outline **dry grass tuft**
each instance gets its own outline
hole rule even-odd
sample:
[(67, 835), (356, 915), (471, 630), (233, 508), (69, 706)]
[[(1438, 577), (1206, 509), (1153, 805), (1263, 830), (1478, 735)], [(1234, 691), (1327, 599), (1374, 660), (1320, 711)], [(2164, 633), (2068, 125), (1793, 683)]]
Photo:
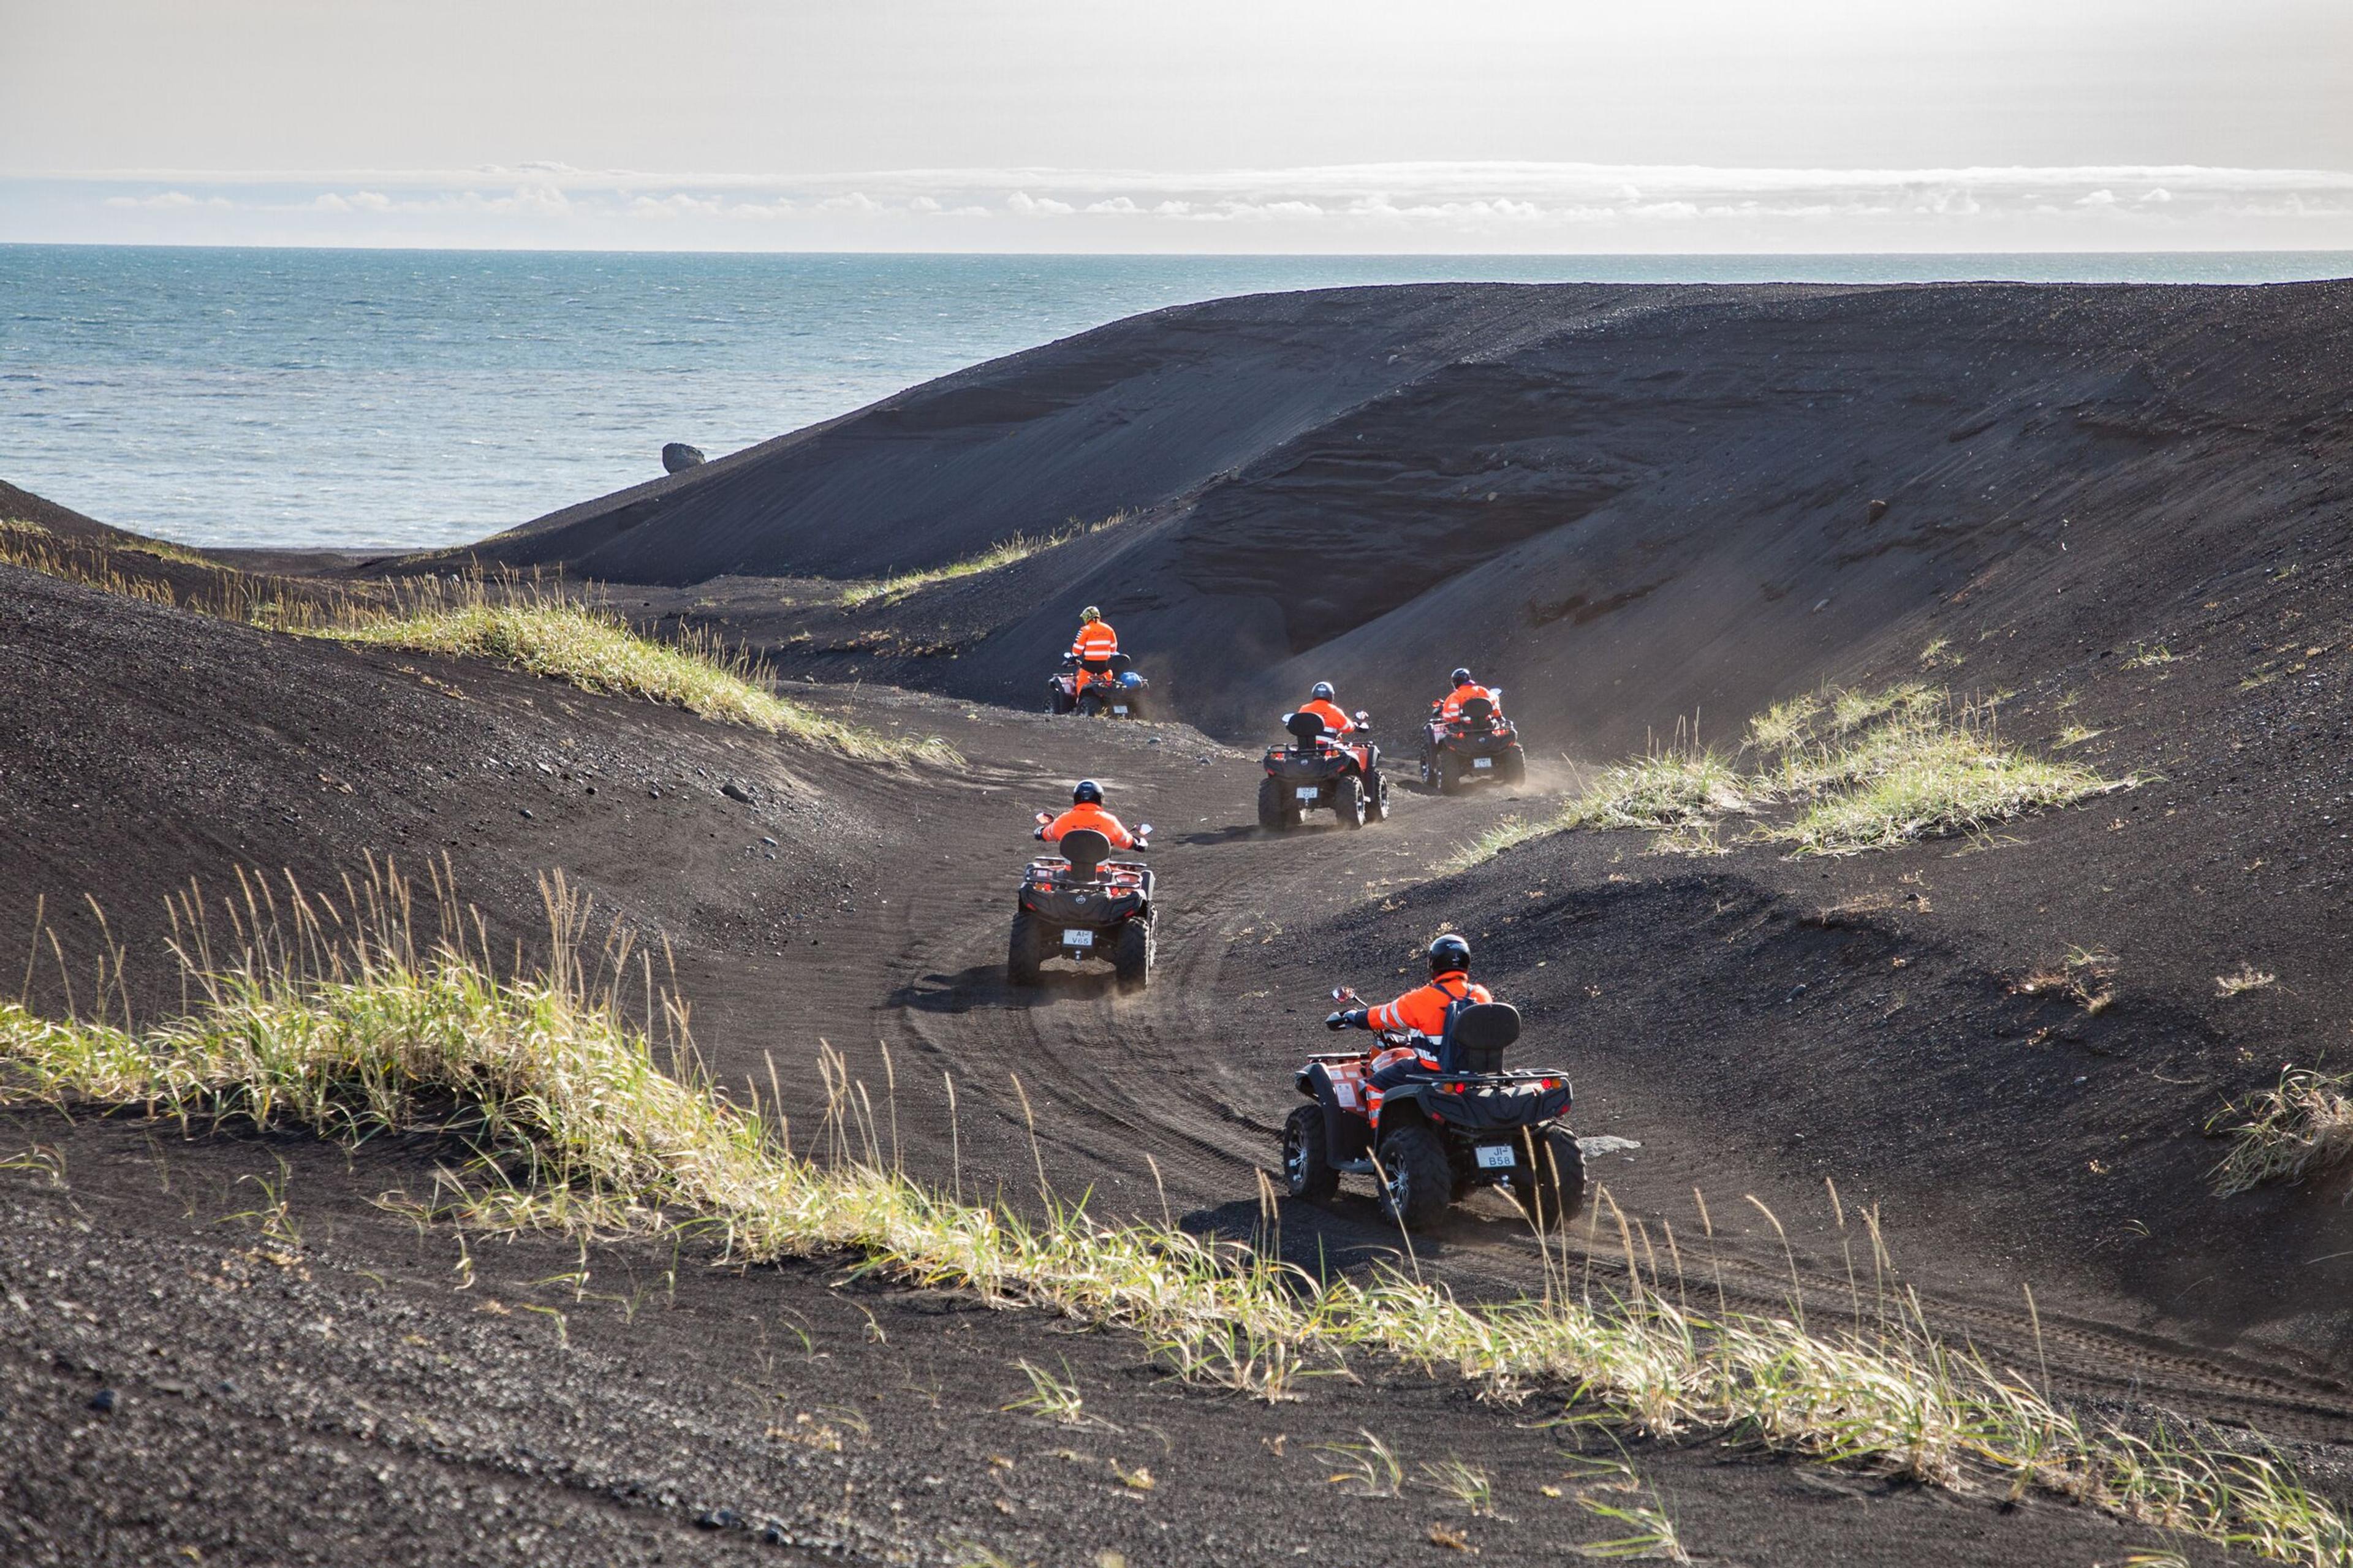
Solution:
[(978, 553), (944, 566), (901, 574), (875, 582), (850, 584), (842, 590), (837, 602), (845, 607), (893, 602), (940, 583), (994, 571), (1126, 521), (1130, 514), (1123, 510), (1092, 523), (1071, 522), (1063, 528), (1041, 535), (1016, 534)]
[[(2267, 1184), (2300, 1182), (2353, 1161), (2353, 1074), (2332, 1075), (2306, 1068), (2286, 1069), (2279, 1083), (2219, 1112), (2208, 1131), (2231, 1137), (2232, 1145), (2213, 1173), (2217, 1196), (2229, 1197)], [(2214, 1125), (2234, 1115), (2244, 1120), (2224, 1130)]]
[(1560, 827), (1632, 828), (1662, 833), (1688, 828), (1725, 815), (1746, 812), (1752, 807), (1742, 781), (1725, 756), (1693, 742), (1678, 742), (1603, 770), (1591, 786), (1567, 805), (1554, 825)]
[[(554, 956), (543, 969), (500, 977), (446, 900), (439, 942), (414, 939), (406, 889), (383, 876), (332, 900), (248, 888), (218, 954), (191, 894), (175, 906), (192, 1011), (153, 1028), (35, 1016), (18, 1003), (0, 1004), (0, 1079), (11, 1100), (137, 1107), (180, 1121), (308, 1129), (353, 1142), (389, 1130), (464, 1137), (474, 1152), (434, 1215), (477, 1226), (590, 1234), (690, 1233), (738, 1263), (852, 1251), (897, 1278), (1180, 1341), (1234, 1331), (1304, 1354), (1375, 1354), (1457, 1374), (1501, 1398), (1558, 1390), (1588, 1418), (1663, 1437), (1734, 1434), (1766, 1449), (1955, 1489), (2037, 1489), (2298, 1563), (2353, 1562), (2353, 1528), (2277, 1455), (2249, 1439), (2221, 1448), (2191, 1435), (2088, 1425), (2011, 1373), (1934, 1337), (1903, 1291), (1856, 1294), (1852, 1322), (1810, 1330), (1802, 1316), (1700, 1312), (1621, 1222), (1626, 1284), (1614, 1295), (1580, 1286), (1576, 1253), (1542, 1236), (1548, 1287), (1539, 1298), (1470, 1302), (1403, 1269), (1320, 1279), (1243, 1247), (1145, 1222), (1108, 1222), (1041, 1189), (1038, 1218), (965, 1203), (918, 1183), (888, 1161), (870, 1102), (822, 1056), (830, 1109), (800, 1153), (754, 1104), (743, 1109), (698, 1075), (681, 1006), (627, 1006), (607, 976), (629, 973), (633, 953), (617, 931), (592, 969), (578, 958), (588, 911), (557, 883), (549, 888)], [(638, 1019), (663, 1019), (659, 1040)]]
[(2228, 998), (2273, 985), (2277, 982), (2275, 973), (2256, 969), (2252, 963), (2244, 963), (2232, 973), (2215, 976), (2218, 998)]
[(1827, 700), (1819, 694), (1808, 694), (1776, 704), (1752, 718), (1743, 748), (1767, 753), (1788, 752), (1813, 740), (1815, 724), (1828, 710)]

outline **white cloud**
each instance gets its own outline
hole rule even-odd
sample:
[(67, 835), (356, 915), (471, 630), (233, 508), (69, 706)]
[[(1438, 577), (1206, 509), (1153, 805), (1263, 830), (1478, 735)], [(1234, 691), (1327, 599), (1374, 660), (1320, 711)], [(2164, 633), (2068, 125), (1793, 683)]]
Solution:
[[(1839, 169), (1427, 162), (1176, 172), (1129, 169), (912, 169), (823, 177), (662, 175), (545, 164), (456, 172), (356, 172), (333, 178), (140, 174), (72, 184), (84, 211), (112, 209), (153, 226), (142, 234), (168, 241), (176, 215), (206, 238), (232, 237), (208, 213), (299, 215), (301, 242), (699, 246), (855, 248), (968, 243), (923, 218), (1018, 218), (987, 242), (1033, 248), (1593, 250), (2001, 250), (2113, 247), (2121, 224), (2137, 225), (2154, 247), (2353, 248), (2353, 172), (2180, 165)], [(8, 237), (5, 191), (26, 186), (0, 182), (0, 237)]]
[(1022, 216), (1065, 216), (1076, 211), (1071, 205), (1050, 197), (1035, 199), (1023, 190), (1015, 190), (1006, 199), (1005, 205), (1013, 212)]

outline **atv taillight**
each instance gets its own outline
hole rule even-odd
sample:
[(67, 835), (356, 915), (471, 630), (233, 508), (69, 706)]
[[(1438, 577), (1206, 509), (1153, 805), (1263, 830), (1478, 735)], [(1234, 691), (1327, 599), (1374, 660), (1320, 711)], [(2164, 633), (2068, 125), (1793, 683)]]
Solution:
[(1443, 1086), (1443, 1091), (1459, 1096), (1466, 1092), (1467, 1086), (1460, 1082)]
[(1550, 1091), (1559, 1088), (1558, 1080), (1547, 1078), (1540, 1081), (1540, 1089), (1546, 1091)]

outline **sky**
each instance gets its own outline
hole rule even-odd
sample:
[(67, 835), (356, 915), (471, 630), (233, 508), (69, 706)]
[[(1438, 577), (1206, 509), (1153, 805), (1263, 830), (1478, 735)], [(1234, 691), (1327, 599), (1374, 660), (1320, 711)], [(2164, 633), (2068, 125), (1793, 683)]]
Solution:
[(1949, 251), (2353, 248), (2353, 0), (0, 0), (0, 241), (809, 250), (1351, 252)]

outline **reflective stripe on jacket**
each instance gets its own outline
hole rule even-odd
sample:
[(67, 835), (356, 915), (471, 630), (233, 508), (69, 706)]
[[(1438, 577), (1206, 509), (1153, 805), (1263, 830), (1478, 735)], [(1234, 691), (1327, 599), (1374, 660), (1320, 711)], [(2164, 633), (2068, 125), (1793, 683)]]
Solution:
[(1428, 984), (1407, 993), (1386, 1005), (1369, 1010), (1366, 1026), (1377, 1032), (1409, 1031), (1436, 1040), (1443, 1035), (1448, 1009), (1455, 1003), (1467, 999), (1481, 1005), (1493, 1000), (1487, 988), (1470, 983), (1462, 971), (1450, 971), (1436, 977)]
[(1079, 829), (1091, 829), (1103, 833), (1115, 848), (1133, 848), (1136, 841), (1119, 819), (1100, 805), (1091, 802), (1080, 802), (1041, 830), (1040, 837), (1050, 842), (1057, 842), (1068, 832)]
[(1500, 703), (1490, 689), (1473, 683), (1467, 683), (1452, 690), (1443, 701), (1441, 709), (1441, 717), (1448, 720), (1460, 719), (1463, 703), (1475, 698), (1485, 698), (1499, 716), (1501, 711)]
[(1323, 722), (1327, 736), (1337, 737), (1350, 733), (1356, 727), (1352, 719), (1334, 702), (1322, 700), (1312, 700), (1301, 707), (1297, 711), (1313, 715)]

